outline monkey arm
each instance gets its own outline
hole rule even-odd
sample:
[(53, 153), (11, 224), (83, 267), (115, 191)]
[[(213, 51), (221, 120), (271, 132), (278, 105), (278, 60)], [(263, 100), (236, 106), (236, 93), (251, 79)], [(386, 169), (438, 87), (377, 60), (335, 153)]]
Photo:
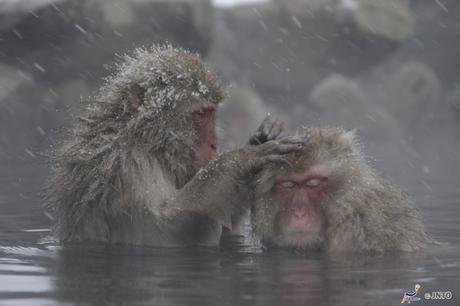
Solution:
[(244, 180), (238, 178), (241, 174), (241, 167), (237, 160), (237, 152), (222, 154), (203, 168), (181, 189), (177, 191), (175, 195), (162, 203), (155, 214), (152, 210), (151, 218), (142, 218), (140, 222), (145, 222), (143, 233), (152, 232), (150, 244), (167, 246), (176, 245), (180, 246), (189, 245), (217, 245), (220, 240), (222, 225), (231, 228), (231, 216), (250, 202), (246, 197), (250, 194), (249, 190), (245, 190)]
[(196, 216), (198, 221), (202, 221), (205, 216), (224, 226), (231, 228), (231, 216), (245, 208), (249, 205), (249, 201), (250, 193), (246, 186), (245, 179), (247, 174), (241, 161), (242, 157), (249, 155), (244, 149), (227, 153), (221, 155), (199, 171), (192, 180), (187, 183), (175, 196), (170, 202), (166, 204), (167, 208), (163, 212), (167, 214), (166, 219), (172, 220), (175, 218), (181, 219), (186, 218), (188, 225), (194, 219), (189, 217), (184, 217), (185, 214)]
[(188, 237), (195, 232), (195, 238), (204, 237), (211, 232), (222, 230), (222, 225), (231, 229), (231, 217), (247, 208), (251, 205), (253, 194), (248, 186), (248, 182), (268, 163), (283, 162), (283, 155), (300, 150), (303, 146), (305, 139), (293, 138), (288, 138), (280, 142), (270, 141), (258, 146), (247, 146), (238, 150), (222, 154), (212, 161), (198, 172), (169, 202), (165, 204), (162, 210), (163, 215), (162, 219), (166, 221), (165, 226), (171, 229), (166, 231), (173, 234), (175, 238)]

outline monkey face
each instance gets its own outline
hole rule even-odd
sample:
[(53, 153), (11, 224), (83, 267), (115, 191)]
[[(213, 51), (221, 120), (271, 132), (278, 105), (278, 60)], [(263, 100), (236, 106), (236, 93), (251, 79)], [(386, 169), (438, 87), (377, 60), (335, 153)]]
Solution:
[(279, 175), (275, 178), (274, 195), (274, 199), (278, 210), (274, 222), (274, 230), (276, 244), (298, 246), (308, 246), (309, 244), (316, 243), (321, 240), (324, 227), (324, 213), (321, 205), (328, 188), (328, 174), (325, 168), (320, 165), (316, 165), (302, 172), (283, 175)]
[(216, 108), (214, 104), (201, 101), (192, 101), (192, 118), (193, 124), (195, 128), (197, 137), (196, 142), (197, 155), (195, 159), (205, 164), (215, 157), (217, 153), (217, 139), (215, 131), (215, 110)]
[(432, 240), (427, 236), (412, 204), (399, 191), (377, 175), (368, 164), (354, 137), (354, 133), (335, 128), (313, 128), (305, 128), (309, 140), (302, 151), (293, 153), (287, 156), (287, 165), (268, 165), (255, 179), (254, 204), (251, 211), (252, 224), (256, 235), (266, 246), (291, 247), (312, 250), (320, 249), (329, 252), (349, 252), (399, 250), (406, 251), (419, 249)]
[[(330, 227), (331, 216), (342, 208), (334, 204), (346, 189), (345, 184), (357, 177), (353, 171), (353, 163), (349, 163), (353, 154), (347, 134), (338, 129), (326, 128), (312, 128), (305, 131), (309, 139), (303, 151), (294, 153), (287, 157), (289, 165), (274, 166), (268, 167), (257, 177), (255, 203), (253, 210), (253, 222), (257, 236), (265, 243), (285, 247), (297, 247), (307, 249), (323, 248), (329, 243), (327, 234)], [(335, 214), (342, 216), (340, 212)]]

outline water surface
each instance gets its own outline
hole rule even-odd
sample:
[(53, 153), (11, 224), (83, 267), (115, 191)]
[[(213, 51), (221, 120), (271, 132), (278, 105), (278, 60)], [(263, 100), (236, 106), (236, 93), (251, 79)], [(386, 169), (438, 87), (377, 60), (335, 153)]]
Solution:
[[(378, 256), (328, 257), (323, 254), (307, 254), (298, 252), (266, 251), (246, 245), (243, 239), (228, 239), (221, 248), (155, 248), (99, 245), (71, 245), (61, 246), (43, 239), (46, 235), (50, 222), (41, 209), (38, 192), (46, 172), (42, 166), (30, 165), (2, 165), (0, 170), (2, 174), (0, 178), (0, 305), (395, 305), (400, 304), (403, 292), (412, 289), (416, 282), (421, 284), (419, 305), (457, 305), (460, 292), (460, 224), (459, 191), (454, 181), (450, 183), (435, 181), (408, 184), (407, 192), (415, 199), (430, 233), (443, 244), (424, 252)], [(433, 291), (452, 291), (453, 299), (446, 301), (425, 300), (422, 294)]]

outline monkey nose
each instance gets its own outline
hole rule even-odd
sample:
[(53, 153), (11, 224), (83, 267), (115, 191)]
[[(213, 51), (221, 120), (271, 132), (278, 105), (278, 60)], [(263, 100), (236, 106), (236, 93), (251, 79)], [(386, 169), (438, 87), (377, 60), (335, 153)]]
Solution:
[(296, 208), (298, 209), (294, 209), (293, 214), (295, 217), (300, 218), (304, 217), (306, 214), (306, 210), (302, 208)]

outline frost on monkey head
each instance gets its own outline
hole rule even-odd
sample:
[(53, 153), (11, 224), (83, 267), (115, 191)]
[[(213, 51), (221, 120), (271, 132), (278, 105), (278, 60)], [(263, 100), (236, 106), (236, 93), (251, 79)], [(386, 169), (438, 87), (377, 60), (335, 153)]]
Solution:
[(101, 133), (115, 134), (120, 137), (137, 140), (142, 143), (148, 142), (157, 147), (166, 143), (168, 139), (165, 133), (173, 137), (191, 128), (189, 115), (190, 103), (196, 100), (216, 104), (222, 100), (224, 95), (216, 76), (209, 70), (198, 55), (180, 48), (175, 48), (170, 45), (154, 45), (149, 48), (138, 48), (132, 54), (123, 56), (121, 62), (115, 65), (115, 73), (107, 78), (104, 85), (88, 106), (86, 117), (82, 119), (85, 123), (81, 125), (78, 134), (86, 138), (98, 137)]
[(159, 112), (164, 107), (176, 107), (176, 103), (197, 99), (217, 104), (222, 100), (223, 95), (215, 75), (210, 72), (198, 55), (180, 48), (175, 48), (170, 45), (154, 45), (149, 48), (136, 48), (132, 55), (124, 55), (120, 63), (116, 65), (116, 72), (106, 79), (106, 84), (101, 89), (97, 98), (108, 102), (124, 100), (127, 94), (132, 93), (133, 90), (142, 93), (144, 101), (142, 109)]

